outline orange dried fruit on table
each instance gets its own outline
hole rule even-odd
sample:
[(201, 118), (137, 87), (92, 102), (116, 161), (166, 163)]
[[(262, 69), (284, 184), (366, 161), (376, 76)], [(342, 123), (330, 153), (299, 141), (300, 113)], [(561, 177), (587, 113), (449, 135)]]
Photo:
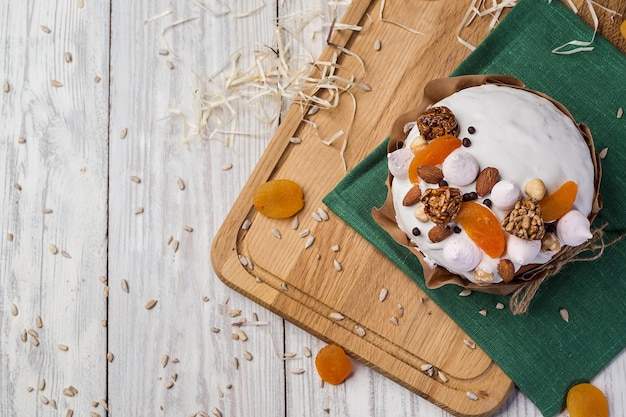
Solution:
[(352, 366), (350, 361), (344, 350), (339, 345), (333, 344), (329, 344), (321, 349), (316, 356), (315, 361), (316, 368), (322, 380), (329, 384), (336, 385), (340, 384), (348, 377), (352, 370)]
[(541, 209), (542, 217), (545, 222), (550, 222), (558, 219), (567, 213), (571, 208), (576, 198), (578, 186), (574, 181), (567, 181), (559, 187), (560, 188), (548, 195), (538, 202)]
[(423, 165), (437, 165), (443, 163), (443, 162), (447, 156), (462, 145), (461, 140), (451, 135), (444, 135), (433, 140), (423, 147), (414, 157), (409, 167), (409, 178), (412, 183), (416, 183), (419, 179), (418, 168)]
[(272, 180), (260, 185), (255, 191), (253, 197), (253, 205), (259, 212), (268, 217), (273, 218), (286, 218), (292, 216), (302, 209), (304, 205), (303, 192), (300, 186), (295, 181), (284, 179)]
[(608, 406), (606, 398), (602, 391), (590, 383), (582, 383), (574, 386), (568, 391), (566, 402), (568, 412), (570, 417), (609, 417)]
[(505, 246), (505, 239), (504, 232), (499, 221), (493, 212), (482, 204), (472, 201), (462, 202), (455, 219), (473, 241), (492, 258), (497, 258), (504, 252)]

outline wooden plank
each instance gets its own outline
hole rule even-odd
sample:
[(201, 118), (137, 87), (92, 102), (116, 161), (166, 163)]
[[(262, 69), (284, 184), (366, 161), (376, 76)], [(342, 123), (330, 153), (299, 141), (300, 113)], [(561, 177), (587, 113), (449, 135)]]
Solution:
[[(226, 415), (285, 415), (283, 395), (270, 396), (258, 386), (272, 387), (284, 393), (283, 373), (284, 365), (274, 348), (282, 355), (283, 321), (279, 317), (271, 316), (255, 303), (222, 285), (213, 275), (208, 255), (210, 242), (270, 137), (269, 126), (249, 118), (237, 127), (244, 132), (269, 132), (258, 136), (233, 141), (231, 146), (224, 146), (225, 135), (218, 135), (213, 142), (196, 138), (186, 146), (180, 141), (183, 133), (178, 119), (165, 119), (169, 108), (189, 109), (194, 92), (193, 73), (198, 74), (200, 86), (207, 87), (207, 78), (231, 62), (229, 55), (244, 47), (239, 65), (248, 65), (248, 50), (272, 44), (275, 9), (265, 7), (245, 18), (233, 17), (256, 7), (252, 2), (230, 3), (231, 13), (219, 17), (188, 1), (134, 1), (116, 0), (112, 5), (111, 143), (109, 272), (111, 289), (109, 301), (109, 346), (116, 358), (109, 366), (111, 413), (120, 416), (143, 415), (192, 415), (199, 410), (210, 414), (214, 407)], [(231, 324), (242, 318), (251, 319), (254, 312), (265, 325), (236, 328)], [(245, 332), (247, 340), (234, 340), (230, 337), (238, 330)], [(144, 306), (150, 299), (159, 300), (154, 308), (148, 311)], [(129, 293), (122, 292), (120, 284), (123, 279), (129, 283)], [(220, 7), (214, 2), (200, 2), (218, 12)], [(233, 163), (232, 170), (222, 171), (224, 163)], [(129, 129), (126, 138), (120, 140), (119, 131)], [(160, 55), (159, 50), (170, 48), (169, 55)], [(128, 41), (143, 33), (141, 42)], [(131, 182), (130, 176), (140, 177), (141, 183)], [(253, 356), (251, 361), (244, 359), (245, 350)], [(166, 366), (162, 362), (164, 355), (170, 356)], [(173, 27), (173, 23), (197, 17)], [(173, 62), (173, 69), (168, 69), (166, 61)], [(135, 214), (140, 206), (144, 212)]]
[[(3, 52), (0, 77), (8, 86), (8, 92), (0, 92), (0, 111), (3, 127), (0, 133), (0, 170), (3, 180), (0, 186), (0, 228), (2, 232), (0, 270), (0, 405), (5, 415), (65, 415), (65, 409), (88, 410), (91, 401), (106, 398), (106, 368), (103, 361), (106, 350), (106, 328), (100, 324), (106, 317), (106, 302), (99, 276), (106, 276), (106, 240), (108, 85), (109, 2), (101, 1), (79, 8), (75, 2), (4, 2), (0, 8), (0, 48)], [(64, 396), (62, 392), (70, 384), (81, 393), (75, 397)], [(12, 303), (19, 309), (16, 317), (10, 313)], [(73, 58), (67, 63), (64, 52), (70, 52)], [(100, 83), (93, 82), (96, 74), (105, 80)], [(30, 334), (23, 343), (21, 337), (27, 329)], [(58, 349), (61, 344), (68, 346), (68, 351)], [(51, 245), (57, 248), (53, 255)]]

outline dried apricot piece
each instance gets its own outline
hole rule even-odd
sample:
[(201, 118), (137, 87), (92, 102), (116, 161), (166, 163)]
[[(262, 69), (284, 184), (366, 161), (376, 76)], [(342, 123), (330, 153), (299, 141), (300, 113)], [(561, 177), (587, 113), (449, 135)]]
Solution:
[(316, 356), (315, 361), (316, 368), (322, 380), (333, 385), (337, 385), (343, 382), (348, 377), (351, 372), (352, 368), (351, 362), (343, 349), (338, 344), (329, 344), (321, 349)]
[(572, 181), (567, 181), (559, 187), (560, 188), (548, 195), (538, 202), (541, 209), (542, 217), (545, 222), (550, 222), (558, 219), (569, 211), (575, 201), (578, 189), (578, 185)]
[(570, 417), (609, 417), (608, 404), (606, 398), (601, 390), (589, 383), (582, 383), (574, 386), (568, 391), (566, 402)]
[(462, 202), (455, 219), (473, 241), (492, 258), (497, 258), (504, 252), (505, 246), (505, 239), (503, 230), (497, 218), (491, 210), (479, 203), (472, 201)]
[(461, 146), (462, 142), (454, 136), (450, 135), (444, 135), (433, 140), (423, 147), (414, 157), (409, 167), (409, 178), (412, 183), (416, 183), (419, 178), (417, 170), (421, 165), (437, 165), (442, 163), (448, 155)]
[(303, 192), (300, 186), (293, 181), (285, 179), (272, 180), (260, 185), (255, 191), (253, 198), (253, 205), (259, 212), (268, 217), (273, 218), (285, 218), (293, 216), (304, 207)]

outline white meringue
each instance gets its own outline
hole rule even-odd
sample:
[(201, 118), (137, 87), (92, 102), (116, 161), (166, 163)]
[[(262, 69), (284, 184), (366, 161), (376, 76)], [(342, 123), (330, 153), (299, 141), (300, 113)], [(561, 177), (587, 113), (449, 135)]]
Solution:
[(399, 179), (404, 180), (408, 179), (408, 171), (409, 167), (414, 155), (411, 149), (405, 147), (392, 152), (387, 155), (388, 159), (388, 166), (389, 170), (394, 177)]
[(522, 265), (528, 264), (533, 262), (540, 252), (541, 248), (541, 240), (527, 240), (519, 238), (509, 233), (506, 233), (507, 243), (507, 247), (506, 252), (511, 261), (517, 264)]
[(469, 239), (457, 234), (446, 239), (443, 249), (443, 256), (447, 264), (446, 266), (454, 271), (458, 271), (465, 272), (473, 270), (479, 263), (482, 257), (481, 250)]
[(514, 182), (507, 180), (501, 180), (494, 185), (491, 191), (490, 199), (495, 207), (502, 210), (508, 210), (514, 207), (515, 204), (519, 199), (521, 191), (519, 186)]
[(442, 168), (445, 180), (452, 184), (459, 186), (463, 186), (471, 184), (477, 178), (480, 168), (479, 163), (473, 155), (460, 149), (456, 149), (443, 161)]
[(576, 210), (571, 210), (557, 221), (557, 236), (564, 245), (577, 246), (583, 243), (592, 237), (592, 234), (590, 230), (590, 221), (580, 212)]

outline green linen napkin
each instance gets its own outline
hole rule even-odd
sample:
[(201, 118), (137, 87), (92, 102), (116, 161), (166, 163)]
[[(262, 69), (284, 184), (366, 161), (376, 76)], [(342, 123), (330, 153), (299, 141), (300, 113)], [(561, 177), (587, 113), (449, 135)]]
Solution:
[[(459, 302), (459, 287), (448, 285), (436, 290), (425, 288), (420, 262), (407, 249), (399, 245), (375, 223), (371, 216), (371, 208), (381, 206), (386, 196), (386, 140), (379, 147), (350, 172), (324, 200), (333, 211), (389, 258), (421, 287), (462, 328), (467, 332), (546, 416), (554, 416), (564, 407), (567, 390), (574, 384), (592, 379), (626, 346), (626, 282), (623, 269), (626, 264), (626, 240), (607, 248), (599, 260), (569, 264), (542, 285), (526, 315), (515, 316), (508, 310), (495, 310), (496, 302), (507, 303), (509, 298), (476, 292)], [(543, 91), (565, 105), (578, 122), (587, 124), (593, 133), (596, 149), (608, 148), (608, 156), (604, 159), (601, 193), (604, 197), (604, 207), (595, 221), (595, 227), (607, 223), (605, 241), (609, 241), (626, 231), (626, 200), (622, 197), (626, 189), (626, 178), (622, 168), (626, 155), (626, 119), (616, 118), (617, 107), (626, 105), (626, 89), (624, 85), (626, 57), (603, 38), (596, 36), (593, 51), (567, 55), (551, 54), (552, 49), (574, 39), (591, 40), (592, 30), (559, 1), (522, 0), (488, 37), (451, 75), (501, 73), (514, 76), (525, 82), (528, 88)], [(569, 322), (565, 322), (558, 313), (561, 308), (569, 310)], [(483, 307), (490, 311), (486, 318), (477, 313)]]

